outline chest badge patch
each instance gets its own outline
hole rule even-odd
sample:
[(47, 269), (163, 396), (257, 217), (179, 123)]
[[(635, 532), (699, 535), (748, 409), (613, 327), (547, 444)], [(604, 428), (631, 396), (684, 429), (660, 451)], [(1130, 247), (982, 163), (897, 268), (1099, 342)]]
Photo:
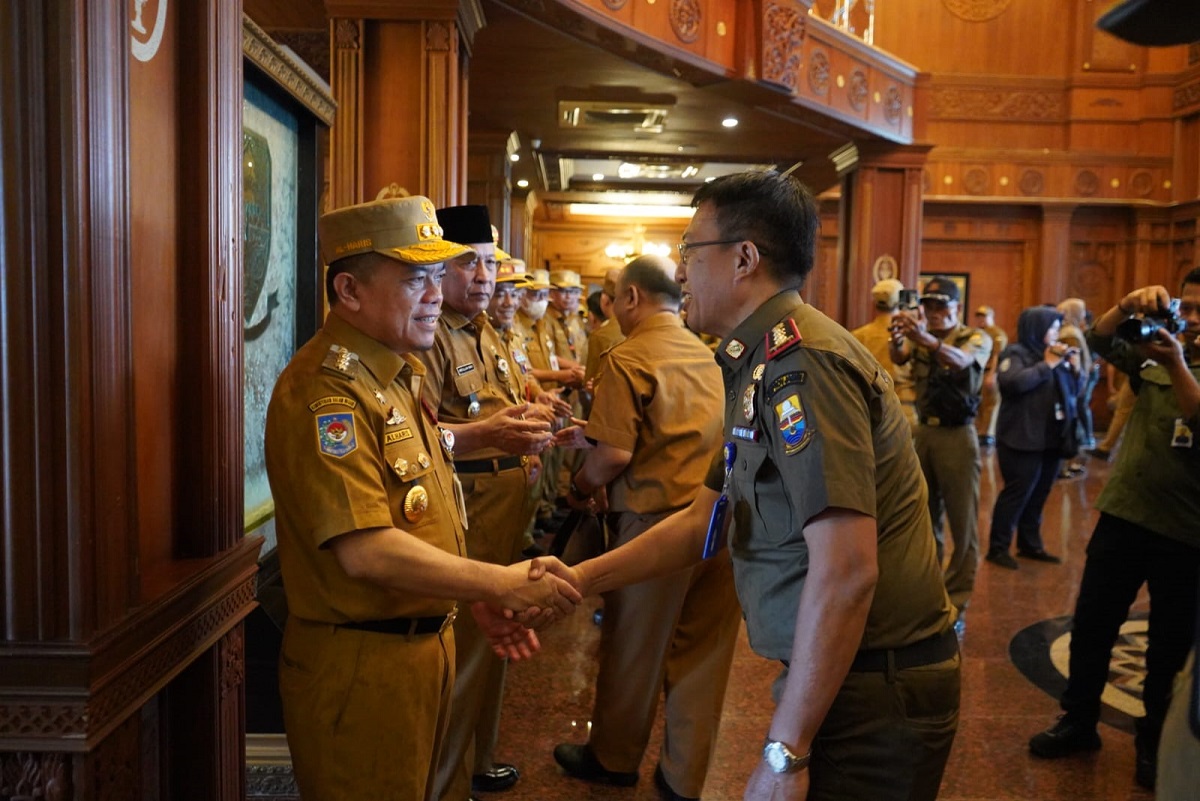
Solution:
[(383, 393), (378, 389), (374, 389), (373, 394), (376, 399), (381, 405), (385, 403), (385, 399)]
[(339, 458), (343, 457), (356, 450), (357, 446), (354, 428), (354, 419), (352, 414), (344, 413), (317, 415), (316, 420), (319, 447), (321, 452)]
[(737, 359), (741, 357), (745, 350), (745, 345), (740, 341), (736, 339), (731, 339), (724, 349), (725, 352), (730, 358)]
[(423, 516), (429, 506), (429, 496), (424, 487), (418, 485), (412, 487), (405, 496), (403, 504), (403, 513), (406, 520), (411, 523), (417, 523)]
[(389, 414), (386, 423), (389, 425), (398, 425), (403, 423), (407, 420), (399, 411), (396, 407), (392, 406), (389, 410)]
[(813, 433), (809, 426), (800, 398), (797, 393), (792, 393), (774, 406), (778, 421), (778, 427), (783, 438), (785, 455), (793, 455), (801, 451), (810, 444)]
[(755, 396), (757, 385), (756, 383), (751, 383), (745, 388), (742, 399), (742, 409), (746, 422), (753, 422), (755, 415)]

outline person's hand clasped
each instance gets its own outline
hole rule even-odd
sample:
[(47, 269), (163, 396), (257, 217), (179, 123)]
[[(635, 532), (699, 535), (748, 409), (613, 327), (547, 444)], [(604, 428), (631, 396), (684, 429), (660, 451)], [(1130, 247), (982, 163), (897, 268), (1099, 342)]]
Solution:
[(490, 441), (496, 446), (509, 453), (519, 455), (531, 455), (539, 453), (550, 444), (552, 436), (550, 423), (544, 421), (522, 418), (529, 410), (529, 403), (504, 409), (492, 415), (486, 422), (490, 429)]
[(471, 604), (471, 611), (480, 630), (487, 638), (494, 653), (500, 658), (515, 661), (531, 658), (540, 648), (540, 643), (535, 632), (518, 621), (506, 616), (503, 611), (495, 609), (483, 601)]
[(588, 441), (584, 434), (584, 428), (586, 421), (571, 417), (571, 425), (560, 430), (554, 435), (553, 442), (554, 446), (584, 450), (590, 449), (595, 446)]
[(582, 594), (569, 582), (547, 569), (545, 565), (532, 562), (518, 563), (505, 568), (508, 580), (500, 593), (500, 603), (516, 621), (531, 629), (541, 629), (572, 613), (577, 605), (582, 601)]
[(550, 407), (553, 411), (552, 417), (570, 417), (572, 412), (572, 406), (561, 398), (561, 390), (553, 390), (539, 393), (535, 399), (536, 403)]

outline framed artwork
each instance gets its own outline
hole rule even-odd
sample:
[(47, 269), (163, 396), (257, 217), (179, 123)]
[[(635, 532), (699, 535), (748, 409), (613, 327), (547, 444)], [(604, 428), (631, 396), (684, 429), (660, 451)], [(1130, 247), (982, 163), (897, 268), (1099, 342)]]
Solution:
[(923, 273), (918, 276), (918, 290), (923, 294), (925, 285), (933, 278), (938, 275), (951, 279), (957, 285), (960, 297), (959, 302), (959, 313), (960, 319), (971, 307), (969, 301), (969, 284), (970, 276), (966, 273)]
[(321, 160), (317, 145), (319, 131), (332, 123), (335, 105), (328, 86), (287, 48), (277, 44), (248, 17), (243, 16), (243, 206), (244, 504), (244, 533), (258, 532), (265, 537), (264, 556), (274, 549), (274, 506), (266, 477), (263, 434), (267, 407), (276, 379), (297, 348), (315, 333), (323, 311), (321, 265), (315, 237), (321, 186)]

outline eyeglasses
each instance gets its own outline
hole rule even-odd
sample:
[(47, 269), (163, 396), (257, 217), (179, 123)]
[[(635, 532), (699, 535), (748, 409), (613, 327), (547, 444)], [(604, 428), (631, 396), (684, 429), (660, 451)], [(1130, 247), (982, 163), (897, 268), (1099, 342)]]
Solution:
[(744, 241), (741, 237), (734, 239), (716, 240), (696, 242), (682, 242), (677, 244), (677, 248), (681, 264), (686, 264), (691, 250), (701, 247), (715, 245), (726, 245)]

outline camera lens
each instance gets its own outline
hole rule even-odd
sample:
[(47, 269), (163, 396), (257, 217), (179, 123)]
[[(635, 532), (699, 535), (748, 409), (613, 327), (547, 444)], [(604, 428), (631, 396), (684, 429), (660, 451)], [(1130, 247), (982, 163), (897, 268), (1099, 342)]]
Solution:
[(1143, 343), (1153, 339), (1157, 330), (1162, 327), (1162, 321), (1152, 318), (1130, 318), (1118, 324), (1115, 334), (1119, 338), (1131, 343)]

